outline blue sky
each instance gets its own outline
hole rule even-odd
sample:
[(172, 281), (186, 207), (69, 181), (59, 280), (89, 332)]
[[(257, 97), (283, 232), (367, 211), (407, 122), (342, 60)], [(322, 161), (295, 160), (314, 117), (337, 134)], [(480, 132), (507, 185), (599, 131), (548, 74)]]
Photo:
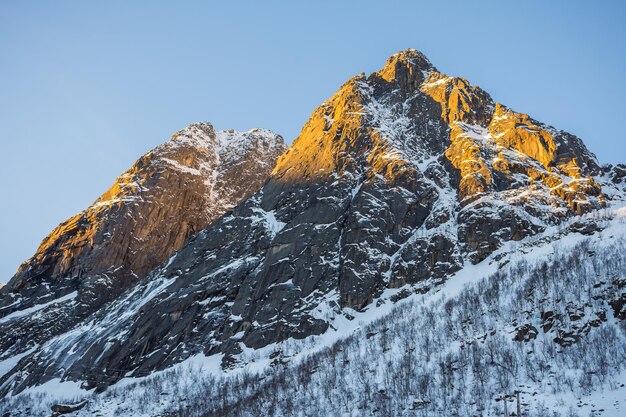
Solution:
[(463, 76), (488, 91), (495, 100), (581, 137), (603, 163), (626, 162), (626, 143), (623, 132), (626, 62), (626, 1), (515, 1), (420, 1), (212, 2), (110, 1), (105, 2), (63, 1), (4, 2), (0, 3), (0, 172), (3, 188), (0, 210), (0, 281), (8, 281), (22, 261), (31, 256), (44, 236), (61, 221), (85, 208), (142, 154), (170, 137), (175, 131), (194, 121), (211, 121), (218, 129), (264, 127), (282, 134), (290, 143), (313, 110), (352, 75), (379, 69), (390, 54), (409, 47), (423, 51), (438, 69), (448, 74)]

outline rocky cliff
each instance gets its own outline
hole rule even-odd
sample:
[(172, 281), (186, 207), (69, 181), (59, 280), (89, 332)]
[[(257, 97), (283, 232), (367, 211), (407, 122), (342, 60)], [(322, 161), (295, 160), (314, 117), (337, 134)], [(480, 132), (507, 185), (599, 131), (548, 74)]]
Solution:
[[(151, 271), (166, 261), (188, 239), (262, 186), (285, 147), (282, 137), (266, 130), (255, 129), (248, 132), (226, 131), (215, 132), (210, 123), (195, 123), (176, 133), (171, 140), (148, 152), (116, 180), (110, 189), (85, 210), (62, 223), (45, 238), (33, 257), (21, 265), (17, 273), (1, 291), (0, 304), (0, 324), (4, 329), (0, 336), (0, 348), (4, 354), (43, 342), (53, 335), (65, 331), (144, 278)], [(23, 314), (27, 310), (38, 314)]]
[[(242, 353), (292, 338), (299, 339), (333, 330), (336, 320), (352, 318), (354, 314), (413, 294), (431, 291), (464, 266), (480, 262), (509, 241), (519, 241), (575, 216), (604, 207), (608, 200), (623, 198), (618, 167), (602, 168), (580, 139), (494, 102), (487, 93), (464, 79), (442, 75), (420, 52), (409, 50), (393, 55), (379, 72), (352, 77), (327, 101), (314, 111), (296, 141), (279, 159), (265, 186), (191, 238), (168, 262), (94, 315), (92, 320), (27, 352), (17, 366), (0, 380), (3, 394), (56, 378), (81, 382), (84, 387), (103, 389), (123, 377), (144, 376), (199, 354), (220, 358), (224, 370), (238, 366)], [(401, 288), (392, 299), (385, 296), (387, 290)], [(15, 377), (19, 369), (25, 377)]]

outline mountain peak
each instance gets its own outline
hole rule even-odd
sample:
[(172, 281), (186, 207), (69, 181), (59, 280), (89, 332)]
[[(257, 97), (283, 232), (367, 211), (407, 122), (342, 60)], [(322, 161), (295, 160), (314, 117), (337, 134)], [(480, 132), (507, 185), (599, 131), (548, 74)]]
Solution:
[(223, 130), (216, 133), (217, 140), (220, 147), (233, 146), (233, 145), (242, 146), (254, 142), (264, 142), (271, 146), (277, 146), (284, 147), (284, 140), (282, 136), (270, 130), (262, 128), (253, 128), (247, 131), (240, 131), (233, 129)]
[(377, 74), (387, 81), (397, 81), (416, 80), (423, 81), (429, 72), (437, 70), (424, 54), (414, 49), (407, 49), (396, 53), (389, 57), (385, 65)]
[(385, 66), (396, 63), (402, 63), (406, 65), (410, 65), (411, 67), (427, 71), (436, 70), (436, 69), (427, 57), (426, 55), (415, 49), (409, 48), (395, 53), (389, 57)]
[[(392, 55), (380, 72), (353, 77), (315, 110), (290, 148), (282, 154), (268, 179), (267, 174), (284, 146), (281, 137), (263, 129), (215, 131), (210, 123), (193, 123), (148, 155), (124, 175), (105, 204), (95, 205), (52, 233), (46, 246), (2, 291), (0, 315), (25, 310), (73, 295), (79, 303), (112, 290), (133, 289), (97, 309), (97, 298), (84, 314), (73, 301), (19, 321), (6, 321), (8, 331), (0, 332), (0, 348), (19, 339), (15, 353), (39, 346), (0, 381), (0, 395), (45, 382), (55, 377), (84, 382), (84, 387), (102, 389), (124, 377), (141, 377), (203, 354), (221, 361), (223, 369), (249, 364), (251, 349), (268, 348), (254, 353), (263, 360), (287, 338), (303, 339), (335, 330), (365, 310), (371, 311), (410, 295), (437, 291), (453, 273), (488, 259), (499, 262), (514, 242), (545, 233), (567, 233), (569, 218), (606, 206), (602, 178), (592, 178), (600, 168), (579, 139), (493, 102), (487, 93), (462, 78), (443, 75), (418, 51), (410, 49)], [(61, 309), (76, 322), (60, 324), (55, 334), (40, 334), (46, 320)], [(616, 192), (626, 170), (616, 169), (613, 174)], [(95, 311), (86, 326), (69, 329)], [(146, 264), (158, 255), (160, 267)], [(161, 250), (179, 248), (174, 256)]]
[[(72, 320), (79, 320), (142, 279), (151, 271), (164, 262), (192, 236), (258, 189), (264, 183), (285, 145), (281, 136), (264, 129), (255, 129), (249, 132), (216, 132), (210, 122), (192, 123), (174, 134), (171, 140), (158, 146), (144, 155), (129, 169), (117, 178), (113, 185), (89, 207), (59, 225), (42, 242), (34, 256), (22, 264), (16, 274), (2, 290), (6, 296), (0, 299), (0, 317), (10, 314), (15, 310), (26, 309), (49, 300), (75, 294), (77, 304), (73, 304)], [(48, 336), (34, 332), (31, 337), (23, 335), (24, 344), (37, 339), (37, 343)], [(35, 328), (42, 323), (33, 321), (29, 325)]]
[(192, 137), (196, 138), (201, 137), (215, 137), (215, 130), (212, 124), (208, 122), (195, 122), (190, 124), (186, 127), (178, 131), (172, 136), (172, 140), (188, 138)]

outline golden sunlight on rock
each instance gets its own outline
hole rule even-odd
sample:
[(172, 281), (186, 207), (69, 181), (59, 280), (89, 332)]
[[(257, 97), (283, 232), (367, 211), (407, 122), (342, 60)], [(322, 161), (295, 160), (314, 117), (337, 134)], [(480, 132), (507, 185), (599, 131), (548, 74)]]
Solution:
[[(191, 236), (204, 228), (227, 210), (257, 189), (266, 179), (278, 155), (284, 151), (285, 146), (281, 137), (268, 131), (257, 129), (243, 133), (232, 131), (215, 132), (209, 123), (196, 123), (174, 135), (172, 139), (144, 155), (87, 209), (62, 223), (43, 240), (34, 256), (20, 266), (15, 279), (17, 288), (68, 277), (81, 283), (80, 299), (98, 304), (103, 302), (136, 282), (165, 261)], [(111, 287), (103, 294), (98, 288)], [(240, 165), (246, 165), (247, 171), (241, 172)]]
[(514, 149), (540, 162), (547, 168), (551, 166), (555, 160), (557, 147), (551, 133), (536, 125), (528, 115), (514, 112), (500, 104), (496, 104), (495, 111), (493, 118), (489, 126), (489, 131), (493, 139), (501, 146)]
[(358, 137), (355, 133), (363, 122), (362, 117), (363, 111), (361, 94), (357, 84), (361, 76), (357, 76), (346, 82), (334, 96), (315, 110), (297, 138), (292, 145), (278, 160), (277, 164), (272, 173), (273, 177), (286, 181), (308, 181), (342, 171), (345, 160), (341, 156), (350, 152)]
[(441, 117), (449, 124), (459, 121), (466, 123), (482, 125), (489, 120), (489, 117), (493, 110), (493, 103), (488, 94), (478, 87), (471, 86), (466, 79), (457, 77), (449, 77), (444, 74), (435, 71), (430, 73), (428, 78), (420, 87), (421, 91), (428, 95), (441, 105)]

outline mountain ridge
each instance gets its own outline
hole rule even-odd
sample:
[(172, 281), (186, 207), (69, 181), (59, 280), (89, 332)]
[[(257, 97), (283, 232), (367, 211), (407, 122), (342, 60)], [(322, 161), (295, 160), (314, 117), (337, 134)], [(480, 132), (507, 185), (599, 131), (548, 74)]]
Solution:
[[(9, 331), (0, 336), (0, 345), (5, 353), (43, 342), (73, 327), (146, 277), (150, 271), (166, 261), (192, 235), (221, 215), (262, 184), (285, 146), (282, 137), (266, 130), (256, 129), (247, 132), (227, 131), (215, 132), (211, 124), (205, 122), (192, 124), (174, 134), (170, 140), (143, 155), (132, 167), (115, 180), (114, 184), (85, 210), (63, 222), (44, 239), (35, 255), (20, 266), (17, 273), (0, 291), (0, 319), (4, 324), (21, 311), (48, 306), (49, 313), (18, 319)], [(242, 164), (246, 166), (245, 172), (240, 172)]]
[[(436, 293), (450, 276), (494, 256), (505, 256), (508, 246), (537, 237), (557, 227), (565, 227), (565, 234), (595, 234), (603, 229), (590, 218), (569, 224), (570, 220), (625, 201), (622, 166), (602, 167), (580, 139), (494, 102), (487, 93), (463, 79), (442, 74), (420, 52), (409, 50), (392, 55), (380, 71), (354, 76), (314, 111), (294, 143), (279, 157), (268, 178), (258, 190), (192, 237), (166, 262), (70, 332), (47, 341), (0, 378), (0, 393), (17, 392), (51, 380), (75, 381), (86, 389), (104, 390), (124, 378), (144, 377), (202, 355), (219, 360), (224, 372), (254, 366), (252, 351), (261, 352), (257, 362), (267, 361), (291, 340), (312, 340), (337, 332), (338, 324), (414, 295)], [(18, 370), (26, 376), (18, 381)]]

